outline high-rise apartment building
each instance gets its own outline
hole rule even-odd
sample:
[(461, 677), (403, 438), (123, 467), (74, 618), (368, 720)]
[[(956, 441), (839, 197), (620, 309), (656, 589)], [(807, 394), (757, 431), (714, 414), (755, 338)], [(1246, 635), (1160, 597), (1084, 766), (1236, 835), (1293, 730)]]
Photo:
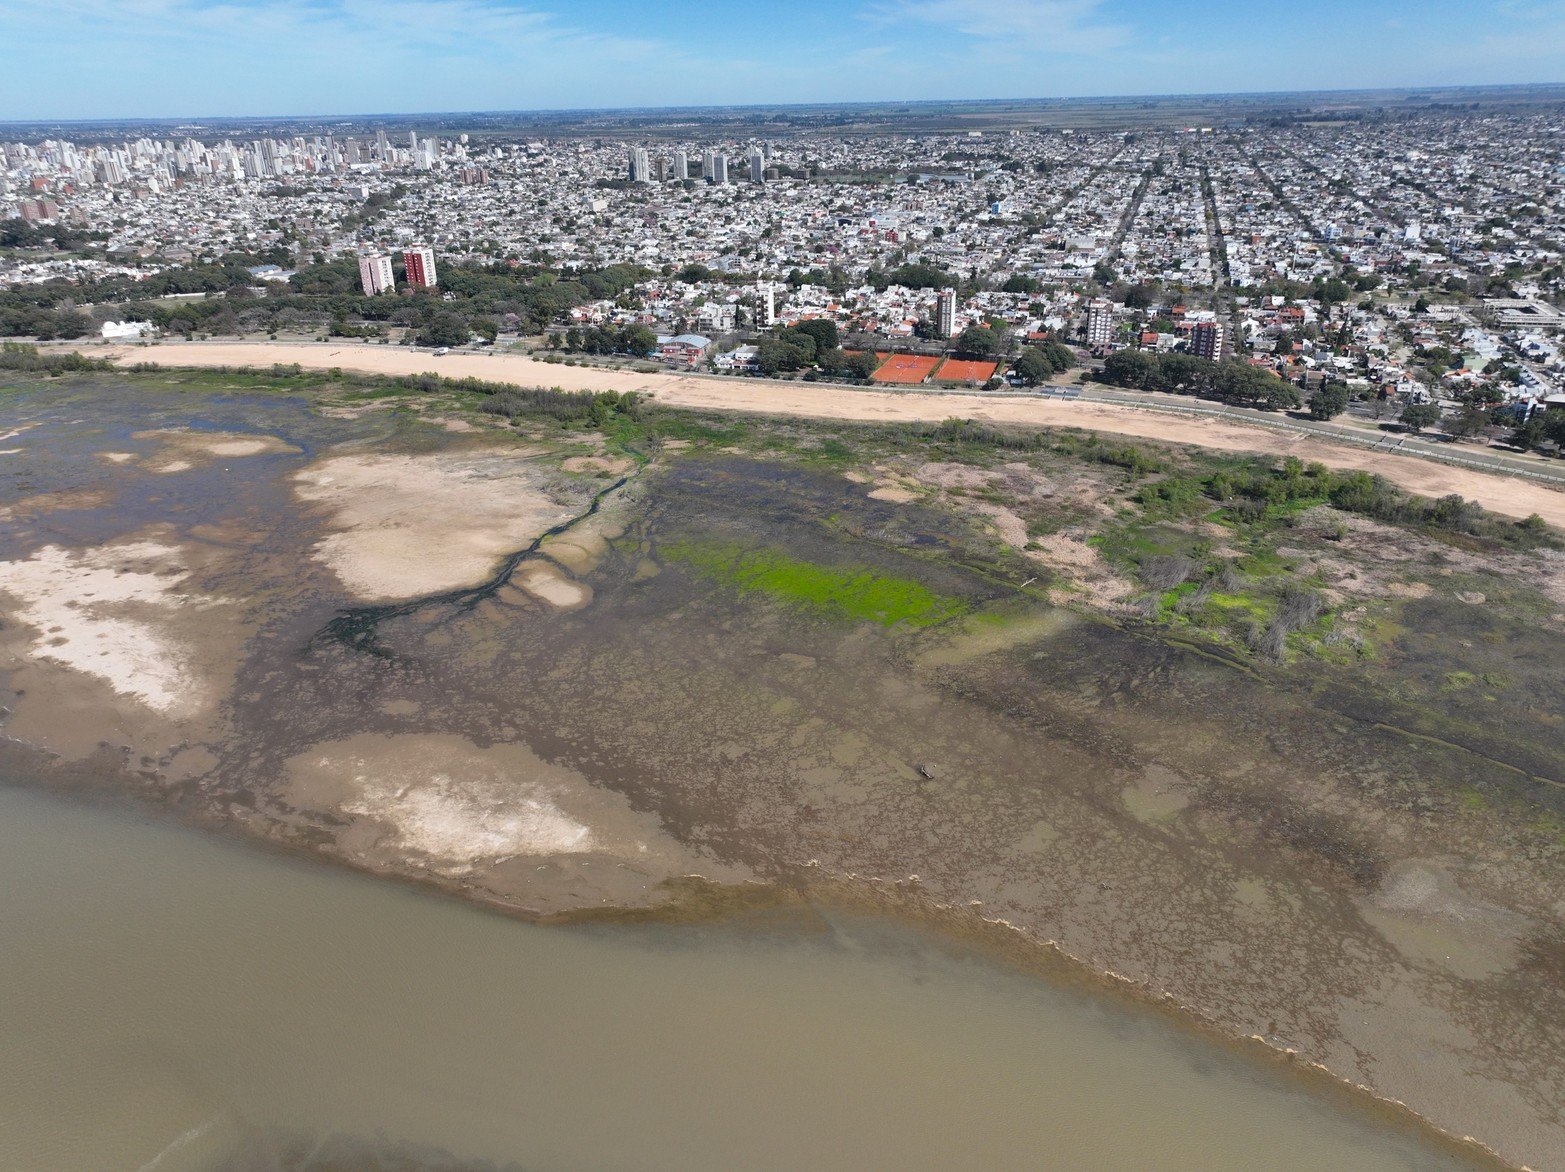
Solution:
[(752, 147), (748, 155), (748, 169), (750, 181), (756, 183), (765, 183), (766, 158), (760, 147)]
[(434, 253), (432, 249), (426, 246), (415, 246), (405, 249), (403, 254), (406, 280), (411, 288), (428, 287), (432, 288), (438, 285)]
[(673, 154), (672, 179), (677, 182), (682, 181), (688, 177), (688, 171), (689, 161), (687, 152), (682, 149), (676, 149)]
[(1222, 325), (1216, 322), (1203, 322), (1194, 323), (1190, 332), (1189, 352), (1197, 357), (1214, 361), (1221, 358), (1224, 340), (1224, 331)]
[(394, 288), (394, 274), (390, 256), (383, 253), (367, 253), (359, 255), (359, 269), (363, 293), (367, 296), (374, 296)]
[(758, 325), (762, 328), (768, 328), (775, 324), (777, 319), (776, 310), (776, 287), (769, 282), (761, 284), (758, 311)]
[(947, 338), (953, 337), (956, 333), (956, 294), (954, 290), (948, 289), (938, 293), (936, 304), (936, 330), (939, 336)]
[(1104, 300), (1096, 300), (1089, 304), (1087, 314), (1087, 343), (1090, 348), (1106, 348), (1112, 344), (1115, 336), (1115, 325), (1111, 303)]
[(628, 177), (633, 182), (649, 182), (652, 178), (648, 153), (645, 147), (634, 147), (629, 149), (628, 168)]

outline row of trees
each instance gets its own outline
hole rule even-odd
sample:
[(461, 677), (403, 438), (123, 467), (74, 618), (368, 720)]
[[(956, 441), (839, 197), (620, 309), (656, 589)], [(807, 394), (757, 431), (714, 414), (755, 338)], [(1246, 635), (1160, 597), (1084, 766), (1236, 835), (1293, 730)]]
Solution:
[(647, 327), (638, 325), (619, 327), (590, 326), (572, 327), (563, 332), (549, 335), (548, 342), (551, 349), (561, 349), (567, 352), (598, 355), (625, 354), (647, 357), (657, 349), (657, 336)]
[(1299, 407), (1301, 402), (1298, 390), (1269, 370), (1234, 361), (1214, 361), (1179, 352), (1160, 354), (1144, 351), (1127, 350), (1113, 353), (1106, 360), (1100, 377), (1105, 383), (1130, 388), (1215, 398), (1227, 403), (1259, 407), (1274, 410)]
[(878, 362), (874, 354), (867, 352), (847, 353), (841, 349), (839, 332), (835, 323), (824, 318), (799, 323), (762, 337), (757, 344), (756, 369), (766, 375), (811, 368), (827, 376), (863, 381), (873, 374)]

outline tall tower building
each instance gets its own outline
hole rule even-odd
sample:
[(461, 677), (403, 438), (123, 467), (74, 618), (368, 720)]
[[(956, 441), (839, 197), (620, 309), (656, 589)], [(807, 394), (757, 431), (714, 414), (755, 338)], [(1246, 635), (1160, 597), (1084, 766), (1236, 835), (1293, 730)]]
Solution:
[(774, 325), (777, 319), (776, 297), (777, 293), (776, 286), (769, 282), (761, 284), (759, 292), (758, 325), (762, 328), (768, 328)]
[(728, 171), (729, 160), (725, 153), (719, 151), (714, 158), (713, 167), (713, 182), (720, 185), (727, 184), (729, 180)]
[(1089, 347), (1097, 348), (1106, 347), (1113, 343), (1115, 329), (1112, 309), (1108, 301), (1096, 300), (1089, 304), (1087, 315), (1087, 340)]
[(628, 161), (628, 177), (633, 182), (648, 182), (651, 178), (651, 173), (647, 148), (637, 146), (630, 149)]
[(677, 182), (685, 180), (688, 176), (688, 167), (689, 163), (687, 151), (678, 148), (673, 154), (673, 168), (672, 179)]
[(936, 330), (939, 336), (947, 338), (953, 337), (956, 333), (956, 295), (954, 290), (948, 289), (940, 292), (937, 297), (936, 308)]
[(432, 288), (438, 285), (434, 253), (431, 247), (423, 246), (414, 246), (405, 249), (403, 254), (406, 278), (410, 287), (415, 288), (428, 287)]
[(359, 269), (363, 293), (367, 296), (374, 296), (394, 288), (394, 276), (391, 258), (384, 253), (368, 253), (359, 255)]
[(756, 183), (765, 183), (766, 158), (760, 147), (756, 146), (751, 148), (748, 155), (748, 169), (750, 181)]
[(1224, 340), (1224, 331), (1222, 325), (1216, 322), (1197, 322), (1192, 327), (1189, 346), (1189, 352), (1197, 357), (1214, 361), (1221, 358)]

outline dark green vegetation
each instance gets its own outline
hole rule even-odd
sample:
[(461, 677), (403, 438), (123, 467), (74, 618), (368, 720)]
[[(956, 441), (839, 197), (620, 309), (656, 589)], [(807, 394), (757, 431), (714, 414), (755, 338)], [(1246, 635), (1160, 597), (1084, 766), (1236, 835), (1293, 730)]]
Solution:
[(1565, 456), (1565, 410), (1554, 409), (1536, 413), (1512, 433), (1509, 441), (1522, 448), (1561, 456)]
[[(622, 297), (651, 271), (630, 264), (567, 273), (538, 262), (483, 265), (441, 265), (441, 289), (364, 297), (361, 292), (356, 261), (352, 258), (302, 265), (285, 285), (258, 282), (248, 269), (275, 259), (267, 255), (234, 253), (211, 262), (172, 268), (145, 277), (117, 276), (84, 283), (58, 280), (0, 290), (0, 335), (53, 339), (83, 337), (105, 319), (145, 321), (184, 336), (309, 331), (344, 336), (377, 336), (390, 327), (406, 328), (422, 336), (427, 344), (462, 344), (470, 331), (493, 337), (487, 326), (538, 334), (574, 307), (598, 299)], [(162, 299), (191, 294), (204, 295), (176, 301)], [(84, 304), (95, 306), (91, 314), (73, 307)]]
[(0, 370), (42, 373), (53, 378), (64, 374), (114, 369), (114, 364), (106, 359), (94, 359), (75, 353), (41, 353), (35, 345), (7, 342), (0, 345)]
[(1107, 358), (1099, 376), (1102, 382), (1129, 388), (1215, 398), (1228, 403), (1272, 409), (1294, 408), (1300, 405), (1299, 391), (1270, 371), (1235, 361), (1217, 362), (1178, 352), (1165, 354), (1128, 350), (1114, 353)]
[(1041, 344), (1024, 347), (1012, 366), (1012, 373), (1018, 377), (1027, 385), (1035, 385), (1072, 369), (1077, 365), (1076, 357), (1070, 349), (1059, 342), (1048, 341)]

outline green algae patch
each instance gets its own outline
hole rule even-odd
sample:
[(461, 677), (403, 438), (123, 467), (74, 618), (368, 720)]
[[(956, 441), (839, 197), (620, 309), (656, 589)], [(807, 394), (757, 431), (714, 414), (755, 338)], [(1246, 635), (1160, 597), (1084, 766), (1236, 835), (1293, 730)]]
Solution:
[(916, 581), (883, 574), (869, 567), (829, 565), (800, 560), (773, 550), (747, 548), (736, 543), (687, 541), (663, 545), (659, 550), (664, 559), (687, 566), (704, 577), (727, 584), (745, 595), (760, 595), (828, 618), (873, 622), (886, 626), (930, 627), (963, 614), (968, 606), (963, 600), (934, 593)]

